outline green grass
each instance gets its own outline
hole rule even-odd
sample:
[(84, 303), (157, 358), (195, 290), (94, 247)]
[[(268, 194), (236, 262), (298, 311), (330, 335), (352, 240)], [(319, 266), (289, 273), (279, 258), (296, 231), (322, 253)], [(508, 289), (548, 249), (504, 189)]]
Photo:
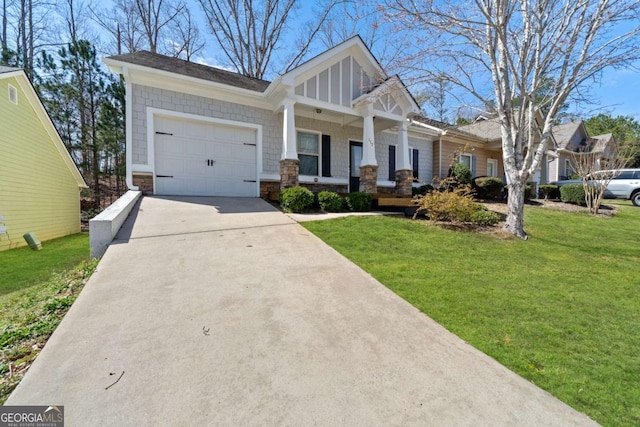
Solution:
[(63, 271), (89, 258), (89, 233), (80, 233), (44, 242), (42, 250), (38, 251), (32, 250), (28, 246), (0, 252), (0, 295), (6, 294), (47, 281), (54, 273)]
[(640, 256), (640, 210), (622, 202), (613, 219), (527, 206), (525, 213), (525, 224), (530, 237), (528, 241), (477, 233), (465, 233), (442, 229), (425, 222), (391, 217), (352, 217), (333, 220), (304, 223), (305, 227), (359, 265), (399, 295), (463, 339), (509, 368), (605, 426), (640, 426), (640, 279), (638, 275)]
[(4, 403), (12, 391), (18, 384), (46, 342), (75, 300), (97, 265), (98, 259), (89, 261), (83, 261), (73, 268), (61, 273), (56, 273), (48, 280), (8, 294), (0, 296), (0, 404)]

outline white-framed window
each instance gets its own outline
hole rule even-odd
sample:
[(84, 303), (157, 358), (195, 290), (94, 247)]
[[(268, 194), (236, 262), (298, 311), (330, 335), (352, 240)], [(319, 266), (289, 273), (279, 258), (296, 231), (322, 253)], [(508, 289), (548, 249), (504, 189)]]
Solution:
[(297, 147), (299, 162), (299, 175), (305, 175), (318, 176), (320, 169), (321, 154), (320, 133), (308, 131), (297, 131)]
[(18, 103), (18, 96), (17, 89), (13, 86), (10, 84), (8, 84), (8, 97), (10, 102), (17, 105)]
[(497, 177), (498, 175), (498, 163), (497, 159), (487, 159), (487, 176), (492, 177)]
[(565, 159), (565, 175), (567, 178), (571, 176), (573, 173), (573, 168), (572, 170), (570, 159)]
[(458, 162), (466, 166), (471, 170), (472, 166), (472, 155), (470, 154), (460, 154), (459, 157)]

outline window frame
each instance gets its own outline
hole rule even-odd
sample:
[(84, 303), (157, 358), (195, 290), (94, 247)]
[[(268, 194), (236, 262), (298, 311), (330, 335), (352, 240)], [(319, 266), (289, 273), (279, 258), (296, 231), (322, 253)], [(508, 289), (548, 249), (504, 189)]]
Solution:
[(572, 168), (570, 159), (565, 159), (564, 169), (565, 175), (566, 178), (567, 176), (567, 180), (573, 173), (573, 168)]
[[(494, 177), (498, 177), (499, 175), (498, 171), (499, 167), (498, 161), (497, 159), (489, 158), (487, 160), (487, 176)], [(492, 164), (494, 168), (494, 174), (492, 175), (489, 174), (489, 164)]]
[[(473, 155), (469, 153), (460, 153), (458, 156), (458, 163), (462, 164), (466, 166), (471, 170), (473, 162)], [(468, 157), (469, 161), (469, 164), (467, 165), (461, 161), (463, 157)]]
[[(318, 177), (322, 176), (322, 132), (306, 129), (302, 129), (296, 128), (296, 150), (298, 155), (298, 159), (300, 159), (300, 155), (317, 157), (317, 172), (315, 175), (305, 174), (299, 168), (299, 175)], [(305, 134), (314, 135), (317, 137), (318, 149), (318, 154), (313, 153), (301, 152), (299, 148), (299, 134)]]

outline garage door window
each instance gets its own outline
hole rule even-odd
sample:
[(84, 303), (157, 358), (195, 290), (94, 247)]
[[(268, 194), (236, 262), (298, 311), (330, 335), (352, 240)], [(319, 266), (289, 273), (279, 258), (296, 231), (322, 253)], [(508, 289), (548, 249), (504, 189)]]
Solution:
[(299, 175), (307, 175), (318, 176), (320, 151), (319, 144), (319, 134), (304, 132), (298, 132), (297, 148), (299, 160)]

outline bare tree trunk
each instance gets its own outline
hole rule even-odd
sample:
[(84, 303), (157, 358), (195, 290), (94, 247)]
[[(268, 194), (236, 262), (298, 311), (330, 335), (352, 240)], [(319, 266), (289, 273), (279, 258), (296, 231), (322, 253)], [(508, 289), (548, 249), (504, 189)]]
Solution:
[(526, 185), (522, 182), (514, 182), (508, 185), (508, 189), (507, 219), (503, 228), (519, 238), (528, 239), (524, 229), (524, 200)]
[[(26, 72), (27, 57), (27, 24), (28, 20), (27, 15), (28, 14), (26, 0), (20, 0), (20, 7), (19, 30), (20, 43), (21, 45), (19, 51), (21, 57), (22, 65)], [(28, 70), (27, 73), (28, 76)]]
[(34, 75), (34, 34), (33, 11), (33, 4), (32, 0), (28, 0), (28, 15), (29, 25), (28, 44), (26, 48), (27, 54), (27, 63), (25, 67), (28, 76), (31, 81), (33, 81)]
[(7, 0), (3, 0), (2, 23), (1, 35), (0, 46), (0, 63), (4, 62), (4, 61), (8, 60), (9, 52), (8, 48), (7, 33)]

